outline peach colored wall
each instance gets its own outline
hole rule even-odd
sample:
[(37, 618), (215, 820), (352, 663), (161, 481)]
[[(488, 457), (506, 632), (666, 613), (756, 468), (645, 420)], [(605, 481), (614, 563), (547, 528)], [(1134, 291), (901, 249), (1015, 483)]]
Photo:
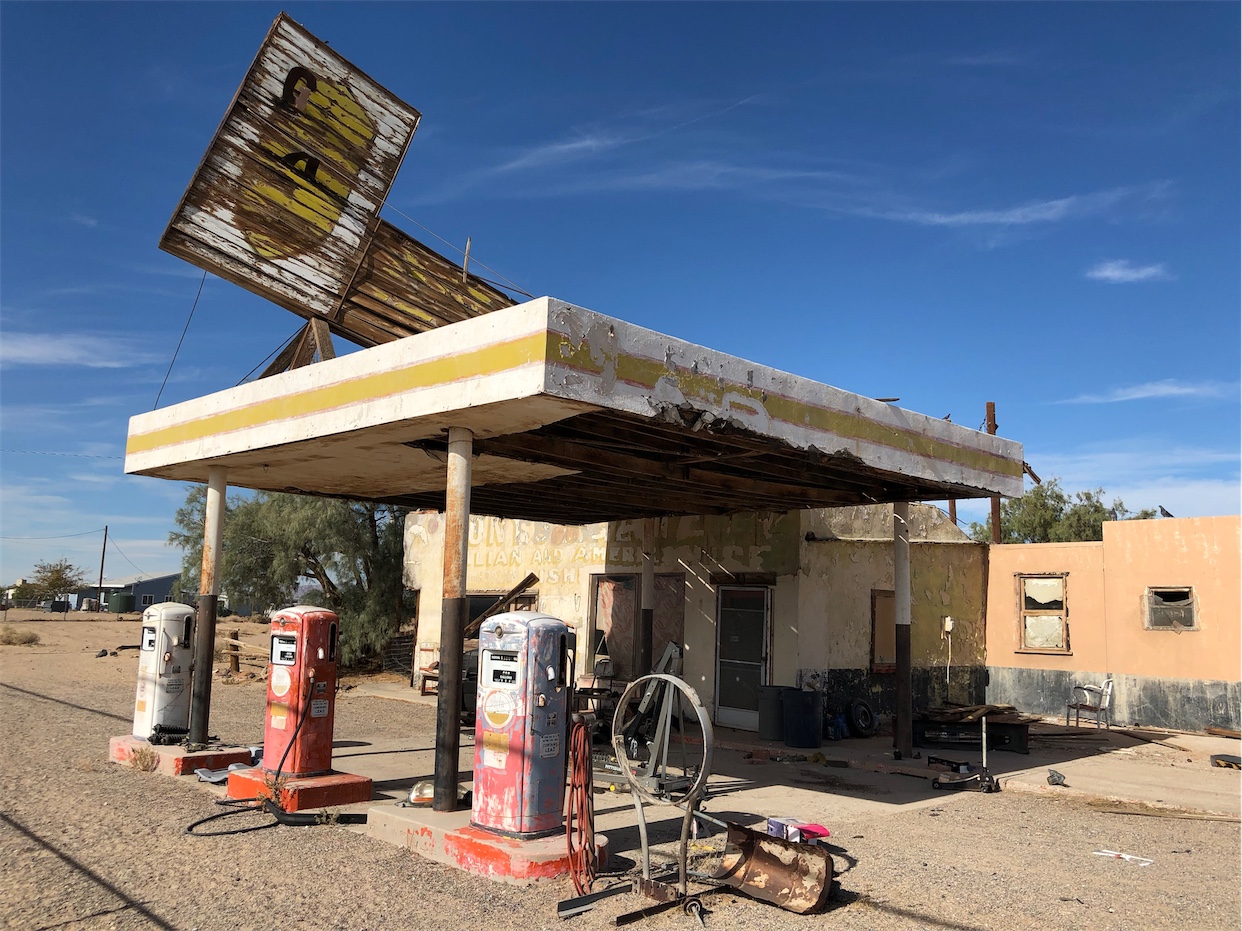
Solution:
[[(986, 628), (986, 661), (989, 666), (1075, 671), (1108, 669), (1105, 627), (1104, 544), (1097, 542), (1080, 543), (992, 545), (989, 550)], [(1071, 654), (1060, 654), (1019, 652), (1021, 642), (1017, 574), (1066, 573), (1066, 596)]]
[[(1109, 668), (1127, 674), (1169, 678), (1239, 680), (1242, 663), (1242, 624), (1239, 601), (1242, 551), (1239, 544), (1240, 517), (1219, 517), (1110, 522), (1104, 524), (1105, 599), (1108, 611)], [(1145, 630), (1147, 587), (1189, 587), (1194, 588), (1198, 631)]]
[[(1103, 542), (1091, 543), (1000, 545), (990, 547), (987, 604), (987, 660), (988, 666), (1070, 671), (1083, 670), (1147, 677), (1238, 681), (1242, 662), (1242, 612), (1240, 608), (1242, 553), (1239, 538), (1242, 518), (1224, 517), (1105, 522)], [(1068, 572), (1066, 592), (1072, 654), (1019, 653), (1017, 573)], [(1194, 587), (1200, 630), (1180, 632), (1144, 629), (1146, 588), (1151, 587)]]

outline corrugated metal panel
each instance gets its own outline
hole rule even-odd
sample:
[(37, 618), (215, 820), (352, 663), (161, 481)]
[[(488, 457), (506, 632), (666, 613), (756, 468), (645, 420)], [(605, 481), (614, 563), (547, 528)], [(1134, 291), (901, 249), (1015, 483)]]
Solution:
[(275, 21), (160, 242), (161, 248), (258, 294), (303, 317), (323, 316), (337, 333), (366, 347), (513, 303), (506, 296), (473, 278), (464, 285), (460, 268), (376, 218), (420, 119), (420, 113), (391, 94), (282, 13)]

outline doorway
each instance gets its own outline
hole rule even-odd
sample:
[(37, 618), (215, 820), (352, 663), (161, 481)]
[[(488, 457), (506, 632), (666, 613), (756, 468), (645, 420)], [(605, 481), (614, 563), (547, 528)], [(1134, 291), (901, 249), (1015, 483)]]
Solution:
[(724, 726), (753, 731), (758, 731), (759, 687), (767, 684), (770, 604), (770, 589), (766, 587), (722, 586), (718, 588), (716, 722)]

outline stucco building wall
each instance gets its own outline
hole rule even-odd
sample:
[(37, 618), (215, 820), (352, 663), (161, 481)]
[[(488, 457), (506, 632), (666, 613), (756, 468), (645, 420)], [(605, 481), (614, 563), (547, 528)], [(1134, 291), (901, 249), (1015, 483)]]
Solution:
[[(1239, 605), (1239, 517), (1226, 517), (1106, 522), (1102, 543), (1030, 544), (991, 547), (988, 579), (987, 618), (988, 698), (1042, 714), (1063, 714), (1073, 684), (1097, 684), (1111, 674), (1115, 685), (1114, 721), (1195, 730), (1210, 726), (1239, 728), (1239, 671), (1242, 664), (1242, 612)], [(1064, 573), (1070, 650), (1063, 653), (1029, 651), (1022, 648), (1018, 580), (1022, 575)], [(1148, 625), (1148, 591), (1152, 589), (1190, 589), (1193, 593), (1196, 629), (1151, 629)]]
[[(669, 518), (654, 521), (655, 537), (649, 544), (658, 574), (681, 576), (683, 675), (710, 709), (716, 705), (718, 596), (722, 585), (765, 587), (770, 593), (767, 683), (793, 686), (810, 683), (826, 692), (830, 709), (856, 697), (868, 697), (881, 712), (893, 709), (895, 673), (872, 670), (872, 591), (893, 591), (892, 507), (879, 507)], [(574, 527), (472, 516), (466, 585), (470, 592), (504, 593), (531, 571), (538, 575), (538, 610), (562, 618), (579, 632), (579, 675), (588, 674), (593, 665), (592, 576), (637, 576), (642, 570), (646, 522), (632, 521)], [(968, 703), (983, 700), (983, 596), (985, 547), (971, 543), (933, 506), (911, 505), (912, 650), (917, 708), (949, 699)], [(433, 512), (407, 517), (405, 585), (419, 591), (419, 643), (438, 645), (441, 602), (443, 517)], [(949, 641), (940, 635), (944, 616), (953, 616), (952, 663), (946, 683)], [(652, 656), (657, 659), (664, 644), (654, 643)]]

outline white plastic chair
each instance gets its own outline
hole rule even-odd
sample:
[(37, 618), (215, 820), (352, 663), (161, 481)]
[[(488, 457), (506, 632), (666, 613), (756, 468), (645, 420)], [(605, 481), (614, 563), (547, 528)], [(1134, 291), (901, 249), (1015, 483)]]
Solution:
[(1072, 688), (1071, 696), (1067, 704), (1066, 727), (1069, 728), (1070, 712), (1074, 712), (1076, 728), (1080, 723), (1080, 717), (1085, 714), (1089, 720), (1094, 719), (1098, 730), (1102, 721), (1107, 729), (1111, 729), (1111, 705), (1113, 694), (1113, 680), (1107, 677), (1101, 685), (1077, 685)]

